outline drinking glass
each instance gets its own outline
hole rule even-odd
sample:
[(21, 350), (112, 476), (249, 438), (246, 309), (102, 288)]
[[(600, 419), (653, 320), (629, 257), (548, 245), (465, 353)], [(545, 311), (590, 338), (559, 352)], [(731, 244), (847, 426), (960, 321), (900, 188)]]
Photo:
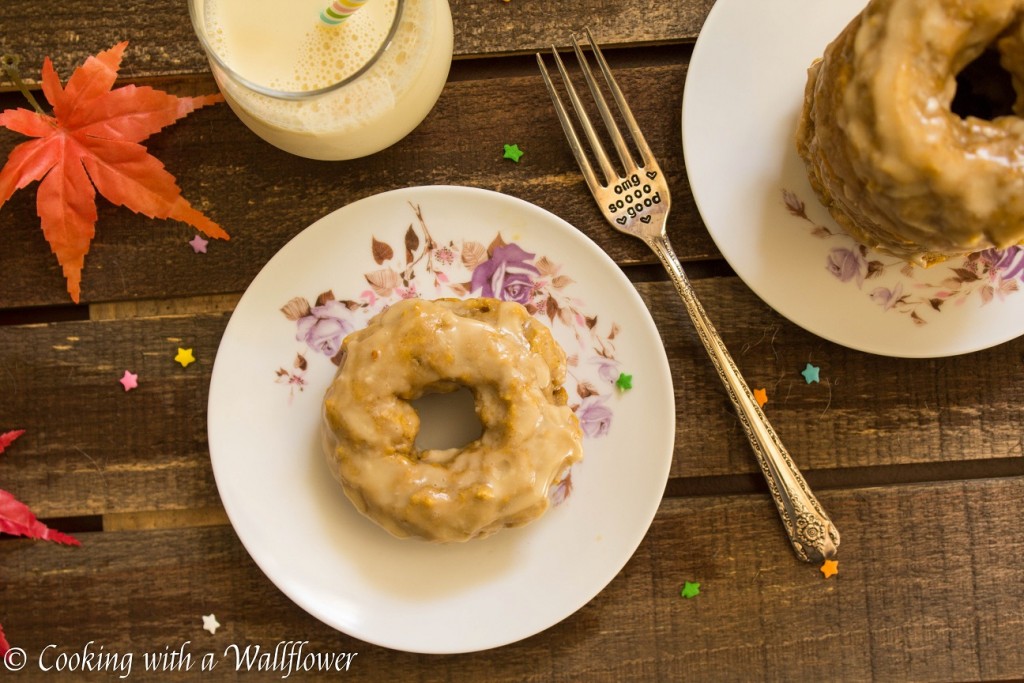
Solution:
[[(222, 94), (237, 116), (257, 135), (278, 148), (303, 157), (326, 160), (352, 159), (375, 153), (402, 139), (425, 118), (436, 102), (447, 79), (453, 48), (453, 28), (448, 0), (370, 0), (333, 26), (322, 15), (329, 0), (188, 0), (192, 23)], [(341, 0), (333, 5), (361, 5), (363, 0)]]

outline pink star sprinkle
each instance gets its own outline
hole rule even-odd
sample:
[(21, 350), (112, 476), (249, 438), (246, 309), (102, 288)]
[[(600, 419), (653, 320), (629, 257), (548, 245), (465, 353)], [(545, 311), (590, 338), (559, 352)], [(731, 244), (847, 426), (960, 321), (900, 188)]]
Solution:
[(127, 370), (125, 370), (123, 377), (118, 381), (123, 385), (126, 392), (138, 387), (138, 375)]
[(199, 235), (197, 234), (189, 243), (192, 247), (195, 253), (207, 253), (207, 249), (208, 241)]

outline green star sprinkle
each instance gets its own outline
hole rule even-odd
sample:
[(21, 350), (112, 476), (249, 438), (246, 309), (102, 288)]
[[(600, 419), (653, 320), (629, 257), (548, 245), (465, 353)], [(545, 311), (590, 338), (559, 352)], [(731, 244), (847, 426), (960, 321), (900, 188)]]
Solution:
[(513, 162), (518, 163), (525, 152), (519, 148), (518, 144), (505, 144), (503, 158), (512, 160)]
[(680, 595), (685, 598), (690, 599), (700, 594), (700, 582), (694, 582), (686, 581), (681, 591)]
[(806, 368), (801, 373), (804, 377), (808, 385), (813, 382), (817, 383), (820, 382), (819, 376), (820, 368), (809, 363), (807, 363)]
[(632, 388), (632, 375), (621, 373), (620, 374), (615, 383), (617, 388), (624, 391)]

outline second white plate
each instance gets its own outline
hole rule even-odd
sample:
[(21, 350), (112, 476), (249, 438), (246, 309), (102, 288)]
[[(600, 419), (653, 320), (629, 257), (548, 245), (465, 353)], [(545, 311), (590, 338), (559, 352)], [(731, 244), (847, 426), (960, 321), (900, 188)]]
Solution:
[(826, 339), (858, 350), (897, 357), (934, 357), (954, 355), (992, 346), (1024, 334), (1024, 249), (1017, 247), (1002, 253), (986, 252), (974, 259), (958, 259), (926, 269), (907, 267), (897, 259), (862, 249), (834, 223), (811, 189), (793, 141), (802, 104), (807, 68), (865, 4), (863, 0), (775, 0), (771, 2), (717, 0), (695, 45), (686, 80), (682, 117), (684, 153), (693, 196), (713, 239), (734, 270), (767, 304), (798, 325)]

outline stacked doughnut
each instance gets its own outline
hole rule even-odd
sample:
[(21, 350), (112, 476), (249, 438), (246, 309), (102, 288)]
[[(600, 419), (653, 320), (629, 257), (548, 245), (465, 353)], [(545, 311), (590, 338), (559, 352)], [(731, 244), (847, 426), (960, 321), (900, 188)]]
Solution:
[[(503, 528), (523, 525), (541, 516), (549, 506), (549, 487), (561, 481), (582, 457), (582, 432), (562, 386), (566, 372), (566, 356), (549, 331), (519, 304), (492, 299), (408, 299), (392, 305), (343, 341), (341, 364), (323, 402), (322, 443), (329, 467), (356, 508), (397, 537), (416, 536), (439, 542), (462, 541), (487, 536)], [(420, 420), (410, 402), (426, 393), (454, 391), (460, 387), (471, 389), (483, 431), (480, 438), (461, 448), (418, 450), (414, 443)]]
[[(990, 247), (1005, 248), (1024, 241), (1024, 120), (1018, 117), (1024, 112), (1024, 0), (872, 0), (810, 67), (796, 143), (813, 188), (836, 221), (861, 243), (922, 265)], [(1013, 115), (986, 120), (972, 116), (962, 117), (951, 111), (958, 73), (989, 48), (999, 51), (1002, 67), (1010, 73), (1018, 95)]]

